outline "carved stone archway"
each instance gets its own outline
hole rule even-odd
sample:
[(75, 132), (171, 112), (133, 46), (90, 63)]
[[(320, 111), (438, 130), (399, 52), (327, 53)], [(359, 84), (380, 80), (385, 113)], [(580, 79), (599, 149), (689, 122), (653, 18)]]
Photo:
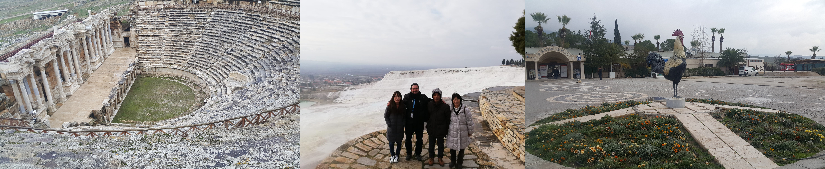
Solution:
[[(555, 46), (548, 46), (539, 49), (537, 53), (528, 53), (526, 59), (528, 72), (532, 72), (537, 77), (541, 78), (542, 77), (539, 73), (539, 65), (549, 64), (562, 65), (567, 65), (567, 70), (565, 75), (572, 80), (575, 74), (573, 70), (575, 66), (574, 62), (579, 62), (578, 70), (583, 70), (583, 63), (587, 60), (583, 56), (571, 54), (567, 49), (561, 47)], [(584, 75), (584, 72), (581, 72), (581, 75)]]

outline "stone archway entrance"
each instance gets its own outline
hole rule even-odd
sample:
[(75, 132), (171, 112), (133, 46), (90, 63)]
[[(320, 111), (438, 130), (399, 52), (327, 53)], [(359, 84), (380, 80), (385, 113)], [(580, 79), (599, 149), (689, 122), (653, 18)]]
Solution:
[(583, 68), (583, 63), (587, 60), (579, 54), (571, 54), (569, 50), (558, 46), (548, 46), (539, 49), (536, 53), (527, 53), (526, 63), (526, 67), (528, 75), (528, 79), (539, 79), (546, 78), (544, 79), (555, 78), (566, 78), (573, 79), (579, 71), (579, 75), (584, 75)]

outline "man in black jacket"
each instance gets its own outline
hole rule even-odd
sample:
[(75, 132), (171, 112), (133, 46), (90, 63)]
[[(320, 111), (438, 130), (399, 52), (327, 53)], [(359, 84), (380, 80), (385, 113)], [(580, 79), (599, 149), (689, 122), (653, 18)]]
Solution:
[(426, 129), (429, 135), (429, 150), (428, 148), (429, 155), (429, 159), (428, 163), (432, 167), (437, 151), (439, 165), (444, 166), (444, 161), (442, 160), (444, 152), (444, 140), (448, 133), (449, 129), (451, 111), (450, 110), (450, 105), (442, 101), (442, 91), (437, 88), (433, 90), (432, 96), (432, 100), (428, 104), (428, 110), (430, 114), (427, 121), (426, 125)]
[[(431, 100), (424, 94), (420, 93), (418, 83), (413, 83), (410, 89), (410, 93), (406, 94), (403, 99), (404, 102), (407, 107), (408, 115), (409, 113), (408, 120), (406, 120), (405, 131), (406, 138), (405, 139), (405, 146), (407, 150), (407, 156), (406, 160), (409, 160), (414, 157), (418, 160), (421, 161), (421, 156), (423, 141), (423, 132), (424, 124), (428, 119), (429, 114), (427, 105)], [(412, 139), (414, 133), (415, 134), (416, 142), (414, 149), (415, 153), (413, 157)]]

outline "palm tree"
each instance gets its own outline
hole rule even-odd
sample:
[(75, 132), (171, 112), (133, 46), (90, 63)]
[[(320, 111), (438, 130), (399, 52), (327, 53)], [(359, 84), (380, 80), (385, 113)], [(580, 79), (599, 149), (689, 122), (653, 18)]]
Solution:
[(812, 55), (811, 59), (815, 59), (816, 55), (816, 52), (822, 50), (817, 47), (819, 46), (814, 46), (810, 49), (809, 50), (813, 52), (813, 57)]
[(563, 26), (560, 30), (559, 32), (561, 37), (561, 41), (562, 45), (560, 46), (563, 46), (564, 42), (566, 27), (566, 26), (570, 21), (572, 19), (565, 15), (561, 15), (563, 16), (557, 16), (558, 20), (558, 22), (562, 24)]
[[(712, 39), (712, 53), (716, 52), (715, 51), (715, 33), (719, 30), (716, 28), (711, 28), (712, 34), (713, 34)], [(721, 48), (720, 49), (721, 51)]]
[(636, 45), (636, 43), (640, 42), (644, 39), (644, 35), (640, 33), (637, 34), (632, 36), (632, 37), (634, 40), (634, 45)]
[(793, 53), (790, 51), (786, 51), (785, 54), (787, 55), (788, 59), (789, 62), (790, 60), (790, 59), (789, 55)]
[(699, 47), (701, 43), (699, 40), (694, 40), (690, 42), (691, 45), (694, 49)]
[(720, 52), (723, 48), (723, 42), (724, 38), (723, 33), (725, 32), (725, 28), (720, 28), (716, 31), (720, 34)]
[(543, 29), (541, 25), (541, 23), (545, 23), (549, 20), (544, 13), (538, 12), (531, 14), (531, 16), (533, 19), (535, 21), (539, 23), (539, 26), (535, 27), (536, 33), (538, 34), (539, 38), (539, 45), (540, 47), (544, 47), (544, 40), (543, 33), (544, 35)]
[(660, 44), (658, 40), (660, 39), (660, 35), (655, 35), (654, 38), (657, 42), (656, 45), (657, 43), (657, 52), (659, 48), (659, 44)]

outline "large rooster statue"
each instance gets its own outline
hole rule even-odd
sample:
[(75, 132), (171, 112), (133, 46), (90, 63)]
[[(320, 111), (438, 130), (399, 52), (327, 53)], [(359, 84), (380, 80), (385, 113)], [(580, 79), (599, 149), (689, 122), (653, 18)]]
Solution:
[(678, 84), (681, 80), (683, 74), (686, 69), (686, 64), (685, 60), (686, 56), (685, 49), (683, 45), (683, 34), (681, 30), (677, 29), (672, 35), (678, 38), (675, 42), (673, 48), (674, 56), (666, 62), (663, 61), (662, 57), (658, 54), (652, 52), (648, 55), (647, 60), (648, 66), (651, 67), (653, 72), (660, 73), (664, 74), (665, 78), (673, 82), (674, 98), (678, 98)]

